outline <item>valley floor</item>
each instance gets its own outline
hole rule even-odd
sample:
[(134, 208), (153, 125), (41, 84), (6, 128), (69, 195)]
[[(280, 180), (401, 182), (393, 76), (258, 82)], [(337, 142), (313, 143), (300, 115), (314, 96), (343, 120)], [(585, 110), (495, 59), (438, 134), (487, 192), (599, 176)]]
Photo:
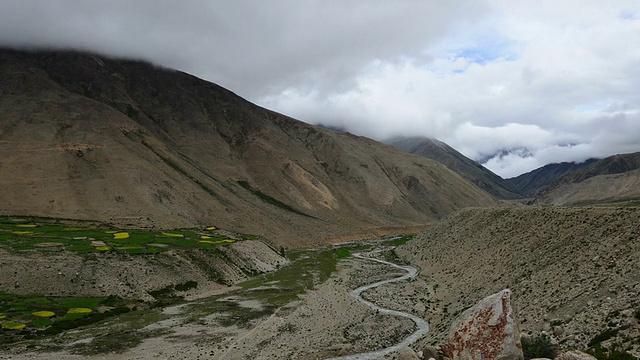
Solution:
[[(110, 321), (86, 329), (71, 331), (51, 340), (51, 343), (63, 344), (57, 351), (29, 352), (0, 355), (0, 359), (188, 359), (319, 359), (375, 350), (395, 344), (414, 331), (415, 325), (411, 320), (378, 314), (349, 295), (350, 291), (361, 285), (404, 274), (403, 271), (369, 261), (348, 257), (338, 261), (335, 270), (328, 279), (303, 295), (298, 299), (276, 309), (272, 314), (243, 321), (242, 314), (266, 314), (265, 305), (248, 294), (279, 286), (277, 281), (266, 282), (228, 295), (195, 300), (179, 305), (163, 308), (158, 314), (150, 313), (147, 319)], [(410, 282), (395, 283), (364, 293), (363, 298), (393, 309), (415, 313), (417, 294), (424, 294), (427, 286), (421, 279)], [(95, 339), (112, 336), (115, 343), (127, 341), (127, 333), (130, 337), (145, 334), (139, 344), (130, 348), (98, 347)], [(235, 302), (241, 311), (234, 312), (235, 321), (218, 312), (220, 301)], [(301, 277), (318, 275), (302, 272)], [(286, 293), (287, 287), (279, 290)]]

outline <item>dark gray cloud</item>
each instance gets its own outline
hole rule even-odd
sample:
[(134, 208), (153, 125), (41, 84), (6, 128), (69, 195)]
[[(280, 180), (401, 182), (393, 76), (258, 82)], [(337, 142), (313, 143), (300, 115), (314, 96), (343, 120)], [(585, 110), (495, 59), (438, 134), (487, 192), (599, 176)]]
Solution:
[(378, 139), (401, 135), (421, 135), (438, 137), (475, 159), (487, 158), (500, 150), (527, 148), (531, 157), (505, 156), (488, 161), (487, 166), (503, 176), (511, 176), (554, 161), (569, 161), (640, 150), (640, 86), (636, 80), (640, 74), (640, 54), (632, 44), (640, 43), (640, 4), (635, 0), (564, 0), (536, 2), (473, 1), (355, 0), (176, 1), (164, 0), (5, 0), (0, 3), (0, 46), (70, 48), (92, 51), (114, 56), (139, 58), (182, 70), (226, 87), (259, 104), (312, 123), (325, 123)]
[(224, 1), (193, 0), (189, 1), (147, 0), (94, 0), (90, 1), (62, 0), (51, 1), (7, 0), (0, 3), (0, 45), (67, 47), (90, 50), (118, 56), (133, 56), (185, 70), (251, 97), (271, 94), (292, 87), (308, 90), (317, 89), (330, 91), (352, 87), (354, 77), (373, 59), (395, 60), (399, 58), (420, 56), (428, 44), (437, 40), (459, 21), (473, 21), (481, 10), (480, 6), (464, 5), (464, 1), (449, 1), (439, 4), (401, 0), (391, 2), (342, 0), (322, 1), (303, 0), (253, 1), (244, 0)]

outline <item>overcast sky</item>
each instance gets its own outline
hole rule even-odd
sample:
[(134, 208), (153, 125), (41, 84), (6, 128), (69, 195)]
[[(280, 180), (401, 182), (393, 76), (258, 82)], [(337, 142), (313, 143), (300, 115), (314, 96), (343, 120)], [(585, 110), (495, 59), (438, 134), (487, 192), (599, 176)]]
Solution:
[[(489, 160), (484, 165), (504, 177), (511, 177), (552, 162), (575, 161), (640, 150), (640, 0), (444, 0), (316, 0), (220, 0), (0, 0), (0, 46), (75, 48), (116, 56), (139, 58), (176, 68), (221, 85), (258, 104), (310, 123), (341, 127), (350, 132), (382, 140), (395, 135), (438, 137), (474, 160)], [(502, 150), (513, 150), (500, 157), (490, 157)]]

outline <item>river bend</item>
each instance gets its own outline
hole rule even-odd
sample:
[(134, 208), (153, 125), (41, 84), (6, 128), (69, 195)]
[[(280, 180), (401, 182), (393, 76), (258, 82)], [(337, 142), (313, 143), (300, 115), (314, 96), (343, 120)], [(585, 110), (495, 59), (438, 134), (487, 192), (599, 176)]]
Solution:
[(369, 360), (379, 358), (400, 350), (412, 344), (429, 331), (429, 326), (428, 322), (421, 318), (411, 314), (381, 307), (362, 298), (361, 294), (365, 291), (380, 286), (390, 283), (403, 281), (415, 277), (418, 273), (417, 269), (411, 266), (403, 266), (379, 259), (362, 256), (359, 252), (352, 255), (357, 258), (380, 263), (404, 270), (408, 273), (398, 277), (385, 280), (362, 286), (348, 293), (354, 298), (380, 313), (390, 315), (408, 318), (412, 320), (416, 325), (417, 329), (413, 333), (397, 344), (376, 351), (331, 358), (326, 360)]

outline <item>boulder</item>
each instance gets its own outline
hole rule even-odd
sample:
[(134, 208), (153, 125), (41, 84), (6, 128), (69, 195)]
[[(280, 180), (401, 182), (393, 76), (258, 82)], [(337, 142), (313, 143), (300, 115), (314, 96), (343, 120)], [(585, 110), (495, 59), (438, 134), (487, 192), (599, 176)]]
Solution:
[(593, 356), (577, 350), (572, 350), (574, 351), (570, 351), (562, 353), (557, 356), (556, 356), (555, 360), (598, 360)]
[(511, 304), (511, 291), (506, 289), (483, 299), (474, 306), (463, 312), (454, 322), (450, 328), (448, 342), (442, 346), (443, 354), (453, 360), (523, 360), (524, 358), (520, 341), (520, 333)]
[(438, 350), (438, 348), (430, 346), (426, 346), (422, 351), (423, 355), (423, 358), (426, 359), (432, 358), (436, 359), (440, 358)]

